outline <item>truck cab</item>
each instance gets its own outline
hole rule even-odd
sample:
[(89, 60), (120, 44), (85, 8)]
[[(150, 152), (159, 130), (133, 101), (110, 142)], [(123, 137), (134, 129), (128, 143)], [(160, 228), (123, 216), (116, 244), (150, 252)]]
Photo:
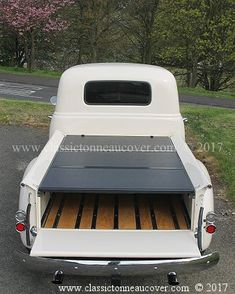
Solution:
[(216, 252), (204, 253), (209, 246), (215, 229), (213, 190), (210, 177), (204, 165), (195, 158), (185, 141), (185, 131), (183, 119), (180, 113), (177, 86), (174, 76), (167, 70), (156, 66), (133, 64), (119, 64), (112, 63), (80, 65), (73, 67), (64, 72), (60, 80), (55, 111), (52, 117), (48, 142), (38, 157), (31, 162), (26, 170), (21, 183), (19, 210), (16, 214), (16, 229), (20, 232), (21, 240), (30, 253), (17, 252), (18, 260), (28, 267), (54, 274), (54, 281), (61, 282), (63, 274), (113, 276), (166, 274), (170, 283), (177, 283), (176, 274), (205, 270), (218, 263), (220, 255)]

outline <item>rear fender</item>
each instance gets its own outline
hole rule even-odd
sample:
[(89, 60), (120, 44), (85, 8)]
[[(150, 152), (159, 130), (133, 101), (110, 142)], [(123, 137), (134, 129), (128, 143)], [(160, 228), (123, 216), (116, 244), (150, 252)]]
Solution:
[[(205, 229), (206, 224), (205, 220), (208, 213), (209, 212), (214, 212), (214, 203), (213, 190), (211, 185), (204, 190), (205, 191), (203, 196), (202, 199), (202, 205), (204, 209), (203, 212), (203, 216), (202, 218), (203, 222), (202, 227), (201, 246), (202, 246), (201, 250), (203, 251), (207, 249), (210, 245), (212, 239), (212, 235), (207, 233)], [(198, 160), (198, 162), (203, 171), (205, 175), (211, 183), (210, 177), (208, 172), (205, 166), (202, 162)]]
[[(30, 229), (32, 226), (36, 226), (36, 198), (35, 191), (33, 190), (29, 187), (25, 185), (21, 185), (20, 189), (19, 204), (19, 210), (27, 211), (28, 204), (30, 203), (31, 205), (29, 219)], [(29, 239), (27, 243), (27, 236), (26, 229), (24, 232), (20, 233), (21, 240), (24, 246), (31, 249), (34, 239), (30, 233), (29, 235)], [(34, 158), (29, 164), (26, 169), (23, 176), (23, 180), (27, 173), (28, 173), (35, 162), (37, 158)]]

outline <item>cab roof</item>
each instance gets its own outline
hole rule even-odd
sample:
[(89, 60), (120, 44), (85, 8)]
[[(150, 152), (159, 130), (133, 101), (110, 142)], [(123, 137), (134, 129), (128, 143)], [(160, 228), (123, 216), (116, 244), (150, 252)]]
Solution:
[[(151, 103), (147, 106), (136, 106), (135, 112), (140, 113), (150, 112), (153, 113), (163, 113), (178, 114), (179, 110), (178, 93), (175, 79), (172, 73), (162, 67), (150, 65), (126, 63), (98, 63), (96, 64), (87, 64), (74, 66), (64, 72), (61, 77), (59, 85), (56, 112), (84, 112), (88, 111), (100, 110), (101, 106), (87, 105), (84, 100), (84, 89), (87, 82), (92, 81), (137, 81), (146, 82), (150, 84), (152, 92), (152, 96)], [(131, 106), (133, 112), (133, 106), (119, 105), (112, 106), (110, 105), (103, 105), (102, 111), (106, 112), (106, 110), (110, 112), (111, 108), (115, 112), (121, 111), (128, 112)]]
[(73, 76), (82, 75), (83, 79), (88, 81), (92, 79), (93, 80), (127, 80), (150, 81), (153, 79), (165, 81), (169, 80), (174, 79), (174, 77), (171, 72), (161, 67), (157, 66), (143, 64), (125, 63), (96, 63), (92, 64), (88, 64), (78, 65), (70, 68), (63, 73), (62, 79), (70, 78), (69, 79)]

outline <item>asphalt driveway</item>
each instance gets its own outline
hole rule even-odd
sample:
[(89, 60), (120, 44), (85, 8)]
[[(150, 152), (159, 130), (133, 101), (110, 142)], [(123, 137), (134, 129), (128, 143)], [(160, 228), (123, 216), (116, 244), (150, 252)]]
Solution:
[[(40, 145), (41, 147), (46, 143), (48, 136), (47, 130), (43, 130), (23, 127), (12, 127), (0, 126), (0, 202), (1, 212), (0, 217), (1, 221), (0, 234), (0, 258), (1, 262), (0, 273), (0, 293), (6, 294), (18, 293), (22, 293), (26, 294), (31, 293), (60, 293), (59, 288), (50, 282), (51, 277), (42, 273), (30, 272), (15, 262), (13, 251), (22, 248), (18, 233), (16, 233), (14, 228), (15, 224), (14, 215), (18, 205), (19, 185), (24, 170), (30, 160), (37, 156), (38, 152), (32, 150), (31, 146), (27, 152), (21, 149), (19, 152), (14, 152), (12, 145)], [(234, 215), (232, 215), (232, 207), (230, 203), (221, 198), (216, 193), (216, 211), (218, 215), (218, 231), (214, 238), (211, 249), (220, 251), (221, 258), (220, 263), (215, 267), (205, 272), (179, 276), (180, 286), (186, 286), (189, 288), (178, 288), (174, 293), (205, 293), (209, 292), (216, 293), (235, 293), (234, 273), (235, 257), (235, 230)], [(167, 286), (167, 282), (165, 276), (158, 276), (156, 277), (128, 278), (123, 278), (122, 284), (126, 286), (154, 286), (158, 285)], [(77, 285), (83, 286), (91, 284), (94, 286), (103, 286), (111, 284), (109, 279), (88, 277), (84, 278), (76, 277), (65, 277), (64, 285)], [(169, 288), (162, 288), (163, 291), (139, 292), (140, 293), (173, 293)], [(97, 291), (96, 293), (106, 293)], [(195, 290), (195, 284), (197, 289), (198, 291)]]

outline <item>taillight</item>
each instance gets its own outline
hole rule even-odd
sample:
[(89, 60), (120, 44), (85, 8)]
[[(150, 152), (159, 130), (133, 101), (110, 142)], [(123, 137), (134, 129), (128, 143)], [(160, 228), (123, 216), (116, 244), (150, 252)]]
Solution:
[(214, 212), (208, 212), (206, 216), (206, 226), (205, 228), (207, 233), (212, 234), (214, 234), (216, 230), (215, 222), (215, 218), (216, 216)]
[(25, 223), (22, 223), (20, 222), (16, 224), (16, 231), (19, 232), (23, 232), (24, 231), (26, 227), (25, 228)]
[(210, 234), (214, 234), (216, 230), (216, 226), (214, 224), (210, 224), (206, 226), (206, 232)]

